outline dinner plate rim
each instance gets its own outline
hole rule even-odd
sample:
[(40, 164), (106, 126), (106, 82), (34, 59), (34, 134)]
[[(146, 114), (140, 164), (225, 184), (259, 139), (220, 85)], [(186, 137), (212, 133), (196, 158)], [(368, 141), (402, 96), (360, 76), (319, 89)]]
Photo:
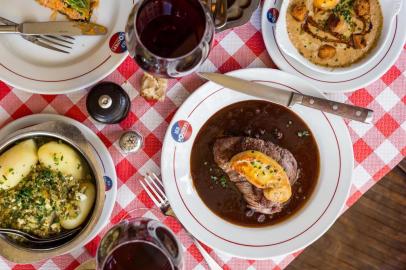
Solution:
[[(114, 23), (114, 27), (108, 31), (108, 36), (104, 42), (100, 44), (103, 49), (103, 58), (98, 59), (97, 65), (90, 67), (86, 65), (86, 59), (80, 60), (81, 66), (81, 70), (77, 75), (67, 78), (55, 80), (49, 80), (34, 78), (28, 76), (20, 73), (20, 71), (12, 69), (5, 64), (0, 62), (0, 80), (12, 87), (31, 94), (44, 94), (48, 95), (67, 94), (79, 91), (95, 84), (106, 77), (119, 67), (129, 55), (127, 50), (120, 52), (113, 52), (109, 44), (114, 36), (120, 33), (124, 33), (127, 20), (127, 16), (118, 16)], [(122, 5), (119, 9), (119, 11), (125, 10), (128, 5), (128, 13), (132, 7), (138, 0), (120, 0)], [(96, 55), (98, 51), (94, 51), (92, 55)], [(44, 78), (47, 78), (48, 74), (43, 74)], [(65, 68), (70, 69), (69, 65), (66, 65)]]
[[(225, 245), (212, 245), (213, 241), (208, 239), (207, 235), (197, 235), (195, 231), (188, 222), (183, 215), (178, 215), (178, 204), (181, 203), (172, 192), (174, 183), (165, 180), (170, 178), (168, 175), (172, 173), (167, 171), (170, 161), (168, 159), (168, 155), (170, 156), (167, 149), (174, 143), (172, 138), (171, 129), (177, 119), (179, 121), (179, 114), (181, 110), (178, 110), (172, 120), (166, 133), (163, 145), (161, 160), (165, 160), (165, 164), (161, 162), (162, 176), (169, 200), (171, 201), (172, 207), (177, 215), (181, 220), (186, 228), (198, 239), (209, 246), (231, 256), (247, 259), (269, 259), (269, 253), (267, 252), (267, 247), (262, 247), (259, 255), (252, 256), (254, 255), (247, 256), (239, 251), (232, 250), (228, 247), (223, 247), (229, 244), (224, 242)], [(352, 145), (348, 130), (343, 120), (335, 116), (329, 116), (328, 118), (333, 120), (333, 124), (341, 130), (338, 131), (344, 134), (340, 139), (341, 145), (337, 144), (339, 148), (344, 146), (347, 153), (344, 155), (346, 156), (345, 165), (351, 169), (348, 173), (350, 177), (344, 181), (345, 192), (345, 196), (341, 195), (339, 200), (342, 205), (338, 208), (334, 208), (334, 218), (330, 220), (327, 225), (324, 225), (323, 230), (318, 230), (315, 237), (313, 239), (298, 247), (289, 251), (289, 253), (294, 252), (310, 244), (323, 234), (334, 222), (341, 212), (349, 193), (351, 185), (351, 180), (353, 169), (353, 152)], [(286, 75), (301, 81), (309, 86), (310, 85), (299, 78), (281, 71), (263, 68), (254, 68), (252, 69), (244, 69), (231, 72), (230, 74), (237, 76), (243, 76), (243, 74), (247, 72), (252, 74), (256, 71), (268, 72), (275, 77), (278, 72), (284, 73)], [(195, 91), (188, 99), (192, 99), (195, 95), (199, 95), (199, 91), (207, 90), (207, 84), (212, 84), (211, 87), (215, 87), (215, 83), (208, 82)], [(280, 253), (274, 252), (271, 256), (277, 256), (286, 254), (286, 252)], [(187, 104), (187, 99), (183, 104)], [(322, 96), (321, 92), (317, 90), (320, 94)], [(339, 162), (343, 162), (342, 158)]]
[[(276, 20), (280, 19), (279, 14), (280, 4), (282, 0), (265, 0), (261, 12), (261, 30), (266, 49), (272, 60), (279, 69), (295, 75), (309, 81), (317, 87), (322, 89), (326, 93), (341, 93), (352, 92), (367, 86), (382, 77), (394, 64), (398, 59), (403, 49), (406, 39), (406, 31), (401, 31), (401, 17), (406, 15), (406, 5), (402, 5), (400, 13), (396, 16), (392, 23), (391, 31), (394, 31), (393, 35), (388, 38), (380, 51), (378, 56), (376, 56), (361, 69), (355, 72), (364, 72), (354, 77), (351, 72), (341, 73), (337, 74), (343, 80), (337, 81), (328, 81), (319, 77), (328, 75), (319, 73), (304, 66), (299, 62), (284, 54), (277, 43), (275, 33), (276, 22), (272, 23), (268, 20), (268, 13), (271, 12)], [(372, 76), (368, 77), (371, 72)]]

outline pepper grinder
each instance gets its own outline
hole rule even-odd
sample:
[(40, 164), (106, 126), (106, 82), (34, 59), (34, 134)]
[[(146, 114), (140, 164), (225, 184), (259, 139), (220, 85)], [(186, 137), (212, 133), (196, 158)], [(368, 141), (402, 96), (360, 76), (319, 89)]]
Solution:
[(86, 105), (88, 112), (92, 118), (101, 123), (108, 124), (115, 124), (120, 122), (127, 117), (131, 106), (131, 102), (129, 96), (121, 86), (112, 82), (102, 82), (93, 87), (88, 94), (86, 102)]

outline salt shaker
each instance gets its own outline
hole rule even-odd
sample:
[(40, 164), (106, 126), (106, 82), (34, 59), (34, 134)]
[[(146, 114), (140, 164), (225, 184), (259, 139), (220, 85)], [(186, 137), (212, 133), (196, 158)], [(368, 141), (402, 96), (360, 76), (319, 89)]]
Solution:
[(127, 154), (136, 152), (143, 147), (143, 139), (142, 135), (135, 131), (125, 131), (121, 136), (119, 141), (119, 145), (122, 151)]

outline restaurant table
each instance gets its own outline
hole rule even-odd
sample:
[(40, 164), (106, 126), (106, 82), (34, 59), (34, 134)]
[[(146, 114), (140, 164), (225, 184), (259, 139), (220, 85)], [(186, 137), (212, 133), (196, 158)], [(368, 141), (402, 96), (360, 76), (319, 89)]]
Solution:
[[(131, 111), (125, 121), (115, 125), (103, 125), (90, 118), (86, 110), (86, 90), (66, 95), (53, 96), (39, 95), (26, 93), (0, 82), (0, 122), (3, 126), (14, 119), (27, 115), (44, 112), (66, 115), (83, 123), (94, 131), (104, 143), (111, 154), (115, 164), (118, 178), (118, 192), (117, 201), (109, 224), (93, 241), (69, 254), (54, 258), (30, 265), (18, 265), (8, 262), (0, 257), (0, 270), (16, 269), (67, 269), (72, 270), (85, 261), (94, 257), (99, 241), (108, 228), (119, 221), (135, 208), (155, 208), (154, 204), (142, 189), (138, 181), (147, 171), (159, 172), (161, 149), (165, 132), (172, 117), (187, 96), (205, 82), (195, 75), (169, 81), (165, 102), (150, 102), (139, 96), (140, 80), (144, 72), (128, 57), (106, 80), (121, 84), (128, 93), (132, 101)], [(355, 160), (351, 191), (344, 210), (350, 207), (372, 186), (406, 156), (406, 47), (404, 47), (400, 57), (385, 75), (368, 86), (351, 93), (329, 95), (330, 98), (356, 105), (367, 107), (375, 111), (373, 125), (368, 125), (352, 121), (347, 123), (354, 150)], [(246, 25), (216, 35), (211, 53), (203, 66), (205, 70), (224, 72), (247, 67), (263, 67), (276, 68), (266, 51), (260, 30), (260, 8)], [(234, 258), (207, 248), (213, 258), (225, 269), (282, 269), (298, 256), (300, 252), (259, 261)], [(192, 241), (183, 230), (180, 224), (172, 218), (168, 217), (161, 220), (179, 236), (185, 249), (185, 269), (208, 269), (208, 266)], [(136, 129), (145, 136), (145, 146), (140, 152), (124, 156), (119, 150), (118, 140), (121, 133), (129, 129)], [(152, 216), (157, 211), (150, 211)]]

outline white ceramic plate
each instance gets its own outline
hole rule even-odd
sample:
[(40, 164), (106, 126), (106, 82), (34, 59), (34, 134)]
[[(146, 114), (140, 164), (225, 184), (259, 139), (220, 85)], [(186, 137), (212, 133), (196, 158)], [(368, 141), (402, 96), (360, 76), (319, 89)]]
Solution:
[(80, 122), (64, 116), (52, 114), (35, 114), (20, 118), (8, 124), (0, 130), (0, 140), (12, 133), (23, 128), (49, 121), (62, 121), (66, 123), (74, 125), (80, 129), (83, 134), (87, 139), (95, 151), (104, 170), (104, 178), (106, 182), (106, 194), (104, 206), (102, 213), (98, 222), (94, 229), (83, 242), (80, 246), (82, 247), (96, 237), (107, 224), (111, 216), (115, 204), (117, 192), (117, 178), (114, 163), (107, 149), (103, 143), (94, 132)]
[[(305, 247), (317, 239), (331, 226), (338, 216), (346, 200), (351, 184), (351, 178), (353, 167), (353, 150), (348, 131), (344, 122), (341, 118), (298, 105), (292, 108), (307, 124), (315, 136), (320, 152), (320, 177), (313, 193), (304, 207), (294, 216), (281, 223), (263, 228), (251, 228), (241, 227), (230, 223), (220, 218), (210, 211), (200, 198), (194, 187), (190, 172), (190, 155), (194, 140), (199, 130), (206, 121), (215, 113), (228, 105), (245, 100), (257, 99), (216, 85), (210, 81), (198, 89), (187, 99), (179, 109), (172, 120), (165, 137), (162, 153), (161, 163), (162, 175), (166, 191), (172, 207), (176, 215), (189, 232), (201, 241), (213, 248), (233, 256), (252, 259), (263, 259), (293, 252)], [(268, 69), (246, 69), (228, 73), (234, 76), (275, 86), (288, 90), (301, 92), (305, 94), (323, 97), (321, 93), (307, 82), (297, 77), (278, 70)]]
[[(281, 50), (292, 59), (295, 59), (302, 64), (315, 71), (332, 75), (349, 72), (353, 72), (359, 69), (361, 69), (370, 62), (378, 55), (381, 53), (384, 46), (389, 38), (390, 31), (393, 26), (393, 21), (395, 17), (399, 12), (401, 8), (403, 0), (379, 0), (384, 18), (381, 35), (376, 45), (366, 57), (348, 67), (338, 68), (330, 68), (316, 65), (301, 55), (291, 42), (287, 30), (286, 19), (278, 20), (275, 30), (275, 34), (277, 42)], [(280, 17), (284, 19), (288, 12), (289, 0), (281, 2)]]
[[(128, 55), (125, 45), (119, 38), (124, 38), (124, 31), (128, 15), (134, 3), (134, 0), (101, 0), (99, 5), (94, 11), (91, 21), (104, 25), (108, 28), (108, 34), (104, 36), (82, 37), (75, 37), (75, 43), (70, 54), (59, 53), (33, 44), (14, 34), (6, 34), (0, 35), (0, 79), (16, 88), (35, 93), (48, 94), (63, 94), (87, 87), (101, 80), (117, 68)], [(17, 23), (28, 21), (50, 21), (51, 10), (41, 6), (34, 0), (0, 0), (0, 16)], [(67, 20), (65, 16), (59, 14), (56, 20)], [(115, 49), (115, 53), (111, 48)]]
[(406, 41), (406, 32), (403, 28), (403, 20), (406, 16), (406, 5), (403, 4), (399, 14), (395, 18), (392, 26), (389, 31), (387, 42), (382, 47), (376, 55), (361, 68), (351, 72), (342, 73), (333, 75), (315, 71), (307, 66), (283, 53), (283, 52), (276, 40), (275, 26), (279, 18), (279, 11), (281, 6), (282, 0), (266, 0), (263, 6), (261, 22), (262, 22), (262, 33), (267, 50), (273, 61), (280, 69), (300, 77), (310, 82), (322, 91), (327, 93), (346, 92), (357, 90), (369, 84), (378, 79), (388, 70), (389, 70), (398, 58)]

